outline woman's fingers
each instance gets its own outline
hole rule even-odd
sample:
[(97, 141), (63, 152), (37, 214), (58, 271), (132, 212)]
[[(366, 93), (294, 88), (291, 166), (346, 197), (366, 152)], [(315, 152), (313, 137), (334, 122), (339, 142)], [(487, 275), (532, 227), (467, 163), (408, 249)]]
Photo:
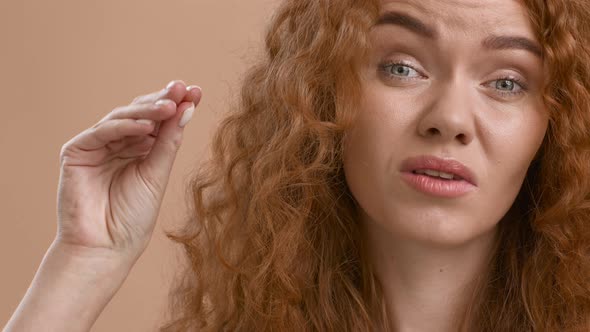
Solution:
[[(199, 103), (201, 98), (201, 89), (196, 86), (186, 87), (183, 81), (172, 81), (166, 90), (146, 95), (136, 98), (132, 104), (115, 108), (96, 124), (71, 139), (64, 147), (68, 160), (75, 164), (84, 160), (95, 165), (116, 158), (128, 158), (145, 155), (152, 150), (156, 151), (147, 163), (151, 165), (151, 171), (161, 162), (171, 168), (173, 158), (170, 154), (174, 155), (180, 144), (183, 128), (179, 126), (181, 118), (185, 113), (189, 115), (195, 110), (190, 108)], [(92, 155), (80, 155), (93, 151)], [(153, 175), (162, 178), (164, 174)]]
[(147, 135), (142, 135), (140, 136), (127, 136), (122, 139), (108, 143), (106, 147), (112, 154), (116, 154), (120, 152), (122, 150), (132, 145), (134, 145), (138, 143), (143, 142), (149, 137), (154, 139), (154, 137)]
[(120, 140), (127, 136), (133, 136), (146, 135), (152, 131), (153, 131), (154, 123), (148, 124), (138, 122), (134, 119), (115, 119), (106, 121), (95, 127), (87, 129), (74, 138), (72, 142), (79, 149), (86, 151), (96, 150), (104, 147), (111, 142)]
[[(195, 105), (199, 103), (202, 95), (202, 91), (201, 88), (195, 85), (191, 85), (186, 87), (187, 92), (183, 99), (179, 104), (187, 102), (191, 102)], [(159, 122), (156, 122), (154, 131), (149, 134), (155, 137), (158, 135), (161, 122), (157, 121)]]
[[(201, 88), (195, 85), (186, 86), (183, 80), (176, 80), (170, 82), (167, 87), (159, 91), (138, 97), (133, 100), (132, 104), (145, 104), (154, 103), (165, 99), (174, 101), (178, 105), (185, 102), (191, 102), (198, 105), (202, 93)], [(149, 135), (156, 137), (159, 133), (161, 121), (157, 121), (154, 129)]]
[(60, 154), (60, 159), (62, 164), (70, 166), (94, 166), (103, 163), (113, 155), (113, 150), (108, 148), (107, 145), (113, 143), (112, 148), (119, 149), (126, 144), (122, 144), (126, 136), (141, 136), (148, 137), (153, 128), (154, 124), (148, 125), (140, 123), (133, 119), (113, 119), (105, 122), (95, 127), (88, 128), (71, 139), (63, 145)]
[(157, 137), (159, 132), (159, 127), (160, 129), (161, 122), (157, 122), (154, 129), (149, 135), (153, 137)]
[(127, 118), (138, 119), (147, 119), (157, 121), (161, 121), (173, 116), (176, 110), (176, 105), (171, 99), (163, 99), (154, 103), (146, 104), (133, 104), (117, 107), (101, 120), (102, 122), (114, 119), (123, 119)]
[(189, 120), (195, 109), (195, 104), (187, 102), (182, 102), (178, 107), (178, 112), (171, 118), (161, 123), (159, 133), (150, 152), (139, 166), (140, 172), (144, 177), (144, 181), (157, 185), (162, 192), (167, 184), (169, 175), (178, 150), (182, 142), (184, 129), (185, 127), (180, 125), (186, 125), (186, 121), (182, 121), (180, 119)]
[(156, 138), (151, 136), (142, 137), (142, 141), (128, 141), (127, 145), (126, 145), (118, 151), (110, 155), (109, 160), (117, 158), (122, 159), (127, 159), (145, 157), (150, 151), (156, 139)]
[(187, 92), (182, 101), (183, 102), (192, 102), (196, 104), (197, 104), (201, 96), (201, 88), (195, 85), (191, 85), (186, 87)]
[(172, 100), (177, 104), (184, 102), (191, 102), (196, 103), (196, 99), (201, 95), (201, 88), (195, 85), (191, 85), (187, 86), (182, 80), (176, 80), (170, 82), (166, 88), (146, 95), (136, 97), (130, 104), (137, 104), (154, 103), (161, 99), (168, 99)]
[[(105, 145), (106, 149), (112, 153), (116, 153), (126, 146), (127, 144), (128, 146), (127, 138), (129, 137), (126, 137), (119, 140), (113, 141)], [(142, 137), (140, 136), (130, 136), (133, 137)]]
[(186, 84), (181, 80), (176, 80), (169, 83), (167, 87), (161, 90), (148, 94), (136, 97), (130, 104), (149, 104), (154, 103), (158, 100), (163, 99), (169, 99), (173, 101), (177, 104), (181, 103), (185, 96), (187, 92), (186, 88)]

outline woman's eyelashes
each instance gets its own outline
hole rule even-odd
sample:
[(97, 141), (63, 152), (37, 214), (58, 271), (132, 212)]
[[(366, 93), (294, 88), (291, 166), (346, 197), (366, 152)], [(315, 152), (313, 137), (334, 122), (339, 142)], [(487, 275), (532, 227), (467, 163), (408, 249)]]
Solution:
[[(388, 78), (396, 79), (404, 81), (405, 80), (410, 80), (416, 77), (425, 77), (410, 65), (404, 62), (401, 61), (397, 62), (386, 62), (379, 65), (380, 72), (387, 74)], [(412, 71), (418, 75), (412, 76), (406, 76), (406, 73), (411, 73)]]
[(499, 94), (503, 96), (514, 96), (521, 95), (525, 94), (528, 90), (527, 86), (522, 80), (517, 77), (509, 76), (504, 76), (490, 82), (491, 83), (496, 82), (494, 85)]
[[(390, 61), (379, 64), (379, 72), (384, 75), (387, 80), (408, 81), (414, 80), (418, 78), (426, 78), (422, 74), (411, 65), (403, 61)], [(503, 97), (515, 97), (525, 94), (528, 90), (527, 84), (523, 80), (518, 77), (509, 75), (505, 75), (497, 78), (497, 79), (487, 82), (484, 86), (493, 88), (497, 94)]]

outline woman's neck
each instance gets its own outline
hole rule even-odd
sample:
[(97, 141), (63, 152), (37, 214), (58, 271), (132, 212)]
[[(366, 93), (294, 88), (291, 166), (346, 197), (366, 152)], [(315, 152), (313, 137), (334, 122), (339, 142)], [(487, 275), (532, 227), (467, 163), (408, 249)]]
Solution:
[(471, 300), (474, 282), (484, 274), (487, 269), (497, 230), (497, 227), (485, 234), (464, 244), (451, 247), (444, 247), (396, 237), (375, 223), (365, 221), (368, 251), (375, 273), (381, 284), (385, 303), (391, 324), (396, 332), (417, 331), (457, 331), (458, 325), (465, 308)]

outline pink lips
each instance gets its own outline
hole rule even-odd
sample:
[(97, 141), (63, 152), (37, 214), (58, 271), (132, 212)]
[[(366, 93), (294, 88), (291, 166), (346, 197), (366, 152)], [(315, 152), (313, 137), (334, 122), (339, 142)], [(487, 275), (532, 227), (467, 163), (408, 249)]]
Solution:
[[(405, 182), (418, 191), (436, 196), (452, 198), (464, 195), (476, 189), (477, 185), (476, 179), (474, 173), (468, 168), (456, 160), (443, 159), (433, 156), (424, 155), (407, 159), (402, 164), (401, 170), (402, 178)], [(414, 171), (419, 170), (426, 170), (426, 169), (438, 171), (452, 174), (460, 179), (449, 180), (430, 176), (423, 174), (415, 174)]]

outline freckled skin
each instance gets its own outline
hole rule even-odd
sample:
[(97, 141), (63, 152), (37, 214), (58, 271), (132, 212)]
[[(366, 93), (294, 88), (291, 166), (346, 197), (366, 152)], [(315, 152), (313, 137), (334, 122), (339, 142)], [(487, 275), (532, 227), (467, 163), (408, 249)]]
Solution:
[[(544, 77), (542, 59), (522, 50), (483, 50), (479, 42), (490, 34), (517, 35), (536, 40), (534, 31), (527, 20), (525, 9), (515, 0), (470, 1), (466, 0), (445, 1), (438, 0), (402, 1), (382, 1), (382, 11), (398, 9), (439, 30), (439, 40), (433, 41), (422, 37), (402, 27), (393, 25), (374, 27), (370, 36), (373, 43), (371, 56), (362, 69), (362, 95), (358, 120), (345, 141), (344, 169), (350, 190), (360, 205), (363, 225), (368, 229), (369, 242), (382, 279), (389, 280), (389, 293), (420, 286), (423, 290), (411, 295), (422, 310), (415, 311), (417, 325), (412, 325), (412, 313), (408, 313), (406, 322), (398, 325), (427, 328), (434, 325), (439, 332), (449, 312), (441, 313), (434, 298), (459, 287), (457, 280), (467, 282), (480, 269), (498, 222), (506, 214), (520, 190), (527, 171), (541, 145), (548, 126), (548, 116), (542, 102), (541, 89)], [(404, 159), (423, 154), (458, 160), (471, 169), (478, 179), (478, 188), (468, 195), (453, 199), (428, 196), (409, 187), (401, 180), (399, 169)], [(431, 272), (435, 275), (462, 275), (454, 281), (437, 280), (432, 281), (423, 275)], [(500, 93), (517, 91), (526, 84), (526, 90), (523, 94), (505, 95)], [(400, 62), (404, 64), (383, 68), (379, 64)], [(523, 84), (505, 80), (507, 76), (519, 78)], [(431, 325), (424, 326), (424, 315), (431, 317)], [(430, 288), (419, 283), (430, 282)], [(407, 313), (400, 309), (399, 316)]]

